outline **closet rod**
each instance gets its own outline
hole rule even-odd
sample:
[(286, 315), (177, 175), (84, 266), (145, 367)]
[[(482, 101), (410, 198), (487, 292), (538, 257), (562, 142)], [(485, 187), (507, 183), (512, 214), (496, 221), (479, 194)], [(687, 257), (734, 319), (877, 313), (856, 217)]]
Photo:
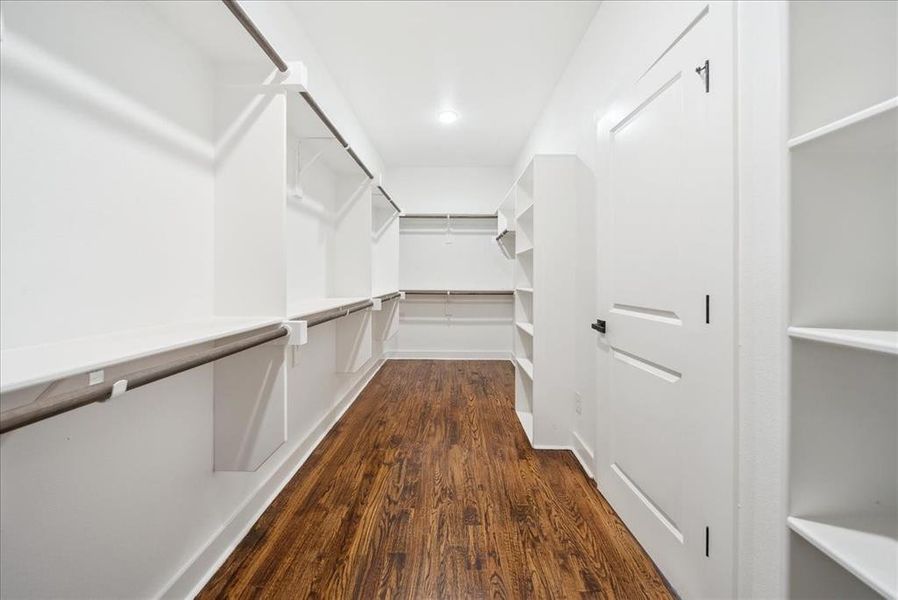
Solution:
[(392, 292), (375, 297), (375, 299), (379, 300), (382, 302), (386, 302), (392, 300), (401, 296), (401, 292)]
[[(127, 390), (131, 390), (243, 351), (285, 336), (290, 333), (288, 328), (282, 326), (278, 328), (251, 336), (213, 348), (200, 351), (164, 364), (140, 370), (118, 377), (116, 381), (92, 386), (44, 398), (40, 398), (31, 403), (0, 412), (0, 433), (5, 433), (92, 403), (106, 400)], [(126, 383), (120, 388), (121, 381)]]
[(372, 173), (361, 160), (356, 153), (351, 147), (348, 146), (345, 148), (347, 152), (356, 163), (365, 173), (369, 179), (374, 179), (374, 175)]
[(306, 317), (301, 317), (301, 320), (307, 321), (307, 327), (311, 327), (344, 317), (359, 311), (364, 310), (373, 306), (373, 300), (368, 300), (338, 308), (313, 314)]
[(382, 186), (378, 185), (377, 187), (380, 192), (388, 201), (398, 213), (402, 212), (398, 205), (394, 202), (390, 196), (384, 189)]
[(514, 294), (513, 290), (404, 290), (406, 295), (428, 295), (451, 296), (466, 296), (489, 295), (512, 295)]
[(327, 116), (321, 108), (308, 92), (302, 91), (300, 94), (315, 113), (354, 161), (363, 171), (369, 179), (374, 179), (374, 175), (367, 167), (341, 134), (333, 123)]
[(301, 91), (300, 94), (314, 112), (343, 147), (346, 148), (349, 146), (347, 142), (310, 94), (305, 91)]
[(505, 229), (495, 238), (497, 242), (498, 241), (502, 239), (505, 235), (509, 233), (509, 229)]
[(289, 67), (241, 7), (236, 0), (221, 0), (265, 53), (280, 72), (287, 72)]
[(428, 219), (443, 219), (447, 218), (454, 219), (486, 219), (497, 218), (498, 214), (494, 213), (483, 214), (465, 213), (408, 213), (400, 215), (401, 218)]

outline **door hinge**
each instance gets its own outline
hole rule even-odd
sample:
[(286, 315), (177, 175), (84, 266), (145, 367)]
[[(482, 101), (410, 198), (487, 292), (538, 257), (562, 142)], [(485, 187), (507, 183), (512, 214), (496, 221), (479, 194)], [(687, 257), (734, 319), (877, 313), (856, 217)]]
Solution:
[(591, 324), (591, 328), (601, 333), (606, 333), (606, 321), (598, 319), (596, 319), (596, 322)]
[(710, 535), (709, 528), (710, 527), (706, 526), (705, 531), (705, 556), (708, 557), (710, 556)]
[(702, 76), (705, 86), (705, 92), (709, 94), (710, 88), (710, 64), (709, 60), (705, 60), (703, 66), (696, 67), (695, 71), (701, 78)]

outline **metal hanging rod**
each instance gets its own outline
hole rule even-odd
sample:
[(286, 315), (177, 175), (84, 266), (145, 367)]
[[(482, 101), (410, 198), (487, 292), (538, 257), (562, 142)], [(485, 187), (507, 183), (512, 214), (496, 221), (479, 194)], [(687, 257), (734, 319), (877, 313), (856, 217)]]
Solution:
[(311, 327), (334, 320), (373, 306), (373, 302), (370, 298), (352, 303), (324, 310), (295, 317), (295, 320), (302, 320), (307, 322), (307, 327)]
[(0, 413), (0, 433), (5, 433), (74, 409), (96, 402), (107, 400), (128, 390), (134, 389), (263, 344), (288, 335), (291, 331), (286, 327), (282, 326), (276, 329), (251, 336), (213, 348), (200, 351), (164, 364), (136, 371), (122, 376), (115, 382), (100, 384), (36, 400), (30, 403)]
[(515, 233), (512, 231), (510, 231), (506, 228), (495, 238), (497, 242), (503, 238), (506, 235), (510, 233)]
[(497, 218), (497, 213), (480, 214), (470, 213), (408, 213), (400, 215), (401, 218), (428, 219), (488, 219)]
[(493, 296), (504, 295), (514, 295), (513, 290), (404, 290), (406, 295), (426, 295), (449, 296), (468, 296), (489, 295)]
[[(288, 65), (278, 53), (242, 8), (236, 0), (221, 0), (236, 18), (269, 58), (279, 71), (288, 72)], [(374, 176), (341, 134), (336, 127), (308, 92), (303, 91), (299, 93), (306, 101), (310, 107), (351, 157), (364, 172), (369, 179), (374, 179)]]
[(374, 175), (361, 160), (356, 153), (351, 147), (347, 146), (345, 149), (350, 156), (356, 163), (365, 173), (369, 179), (374, 179)]
[(384, 189), (381, 185), (376, 186), (380, 192), (388, 201), (398, 213), (402, 212), (398, 205), (394, 202), (390, 196)]
[(382, 302), (386, 302), (400, 297), (402, 292), (396, 292), (388, 293), (377, 296), (374, 299), (380, 300)]
[(301, 96), (307, 103), (312, 110), (319, 118), (342, 146), (346, 148), (350, 147), (348, 143), (309, 93), (305, 91), (299, 92)]
[(341, 134), (333, 123), (327, 116), (317, 103), (307, 91), (298, 92), (313, 111), (359, 167), (363, 170), (368, 179), (374, 179), (374, 175), (367, 167)]
[(236, 0), (221, 0), (225, 5), (264, 52), (280, 72), (288, 72), (288, 66), (286, 63), (245, 12)]

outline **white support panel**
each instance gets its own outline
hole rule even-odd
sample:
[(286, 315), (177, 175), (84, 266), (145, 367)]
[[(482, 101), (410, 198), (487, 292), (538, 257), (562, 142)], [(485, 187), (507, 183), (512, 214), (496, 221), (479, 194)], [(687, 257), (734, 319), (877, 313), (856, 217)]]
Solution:
[(383, 341), (393, 338), (399, 332), (399, 327), (400, 297), (396, 299), (382, 303), (382, 310), (373, 314), (373, 339)]
[(335, 320), (336, 342), (335, 350), (336, 368), (337, 373), (353, 373), (359, 370), (372, 356), (372, 311), (365, 309)]
[(256, 471), (286, 440), (286, 382), (283, 345), (268, 344), (216, 361), (214, 368), (214, 471)]

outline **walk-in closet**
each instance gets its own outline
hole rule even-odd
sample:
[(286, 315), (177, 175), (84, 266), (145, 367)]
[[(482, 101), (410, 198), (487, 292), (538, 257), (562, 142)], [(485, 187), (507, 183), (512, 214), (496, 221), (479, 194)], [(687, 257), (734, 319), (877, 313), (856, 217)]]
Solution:
[(207, 0), (0, 0), (0, 599), (134, 598), (522, 598), (898, 600), (898, 0), (567, 0), (557, 1)]

